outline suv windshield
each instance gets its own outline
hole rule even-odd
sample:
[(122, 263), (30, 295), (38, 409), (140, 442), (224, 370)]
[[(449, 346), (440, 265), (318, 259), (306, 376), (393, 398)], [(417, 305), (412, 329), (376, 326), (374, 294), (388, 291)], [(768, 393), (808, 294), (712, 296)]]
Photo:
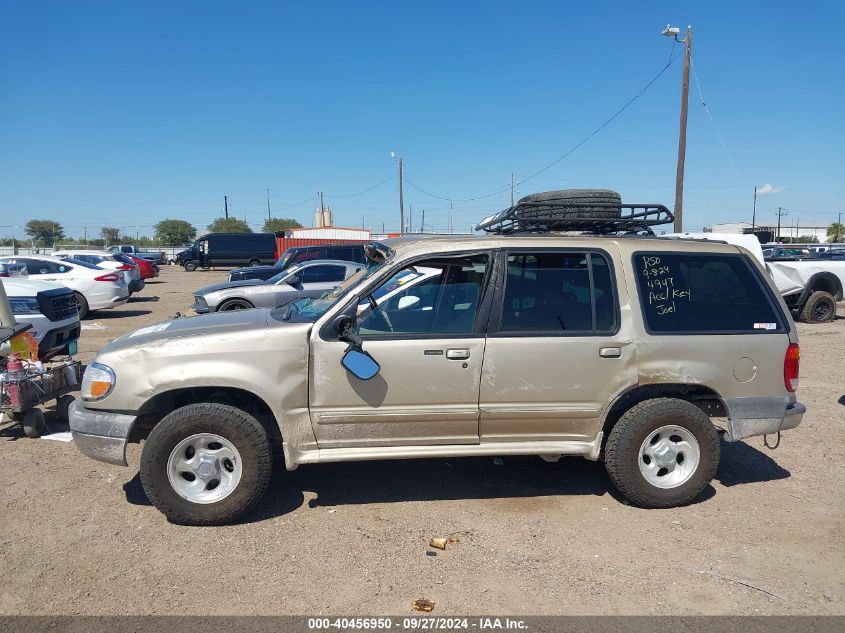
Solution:
[[(371, 263), (366, 269), (361, 269), (337, 286), (317, 298), (306, 298), (298, 299), (290, 304), (270, 311), (270, 315), (277, 320), (296, 322), (315, 322), (339, 300), (361, 282), (374, 274), (384, 266), (386, 262)], [(283, 272), (284, 277), (289, 274), (290, 270)]]

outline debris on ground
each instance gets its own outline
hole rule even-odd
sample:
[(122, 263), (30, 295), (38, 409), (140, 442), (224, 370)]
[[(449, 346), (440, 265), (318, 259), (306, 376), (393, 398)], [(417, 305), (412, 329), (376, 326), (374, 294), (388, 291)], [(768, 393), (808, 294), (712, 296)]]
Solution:
[(449, 539), (442, 537), (436, 537), (431, 539), (429, 546), (435, 548), (442, 550), (445, 550)]
[(80, 326), (82, 330), (107, 330), (108, 326), (105, 325), (101, 322), (96, 322), (92, 323), (84, 323)]
[(437, 556), (437, 551), (433, 549), (430, 548), (426, 548), (426, 555), (429, 556)]
[(435, 604), (433, 601), (423, 598), (414, 600), (412, 604), (412, 608), (417, 611), (429, 613), (434, 609)]

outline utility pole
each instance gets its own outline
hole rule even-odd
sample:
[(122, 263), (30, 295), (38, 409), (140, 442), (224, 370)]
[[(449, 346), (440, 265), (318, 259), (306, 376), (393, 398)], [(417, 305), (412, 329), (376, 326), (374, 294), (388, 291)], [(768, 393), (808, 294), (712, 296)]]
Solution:
[(324, 203), (323, 192), (321, 191), (319, 192), (320, 202), (321, 222), (322, 224), (322, 215), (324, 211)]
[(839, 230), (841, 229), (842, 225), (842, 214), (840, 211), (838, 215), (838, 220), (835, 232), (835, 239), (834, 243), (838, 243), (839, 241)]
[(269, 188), (267, 188), (267, 201), (268, 221), (272, 220), (271, 219), (270, 200)]
[(403, 190), (403, 157), (400, 156), (398, 160), (399, 160), (399, 195), (400, 217), (400, 236), (404, 231), (404, 213)]
[(228, 218), (228, 199), (226, 195), (224, 195), (224, 209), (225, 217)]
[(757, 187), (755, 184), (754, 191), (753, 211), (752, 216), (752, 231), (756, 226), (756, 211), (757, 191)]
[(787, 212), (783, 211), (782, 207), (778, 207), (778, 220), (776, 238), (776, 243), (781, 243), (781, 238), (780, 234), (781, 232), (781, 217), (788, 214)]
[(413, 233), (413, 211), (412, 204), (410, 204), (409, 207), (409, 224), (408, 231), (406, 232)]
[(420, 233), (424, 233), (425, 219), (425, 209), (423, 209), (422, 212), (422, 218), (421, 222)]
[(680, 124), (676, 180), (676, 188), (674, 214), (674, 231), (679, 234), (683, 229), (683, 186), (685, 162), (689, 83), (692, 37), (692, 29), (689, 24), (683, 41), (678, 39), (680, 29), (667, 26), (662, 33), (667, 36), (674, 36), (675, 41), (684, 44), (684, 63), (682, 79)]

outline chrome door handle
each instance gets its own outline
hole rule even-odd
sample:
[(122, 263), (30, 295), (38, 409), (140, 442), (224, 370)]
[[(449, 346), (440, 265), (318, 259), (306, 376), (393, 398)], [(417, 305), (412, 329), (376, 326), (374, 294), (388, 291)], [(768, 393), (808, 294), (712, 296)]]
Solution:
[(620, 358), (622, 355), (622, 351), (621, 347), (602, 347), (599, 351), (600, 357), (605, 358)]
[(469, 349), (449, 349), (446, 353), (447, 359), (454, 360), (465, 360), (470, 357), (470, 353)]

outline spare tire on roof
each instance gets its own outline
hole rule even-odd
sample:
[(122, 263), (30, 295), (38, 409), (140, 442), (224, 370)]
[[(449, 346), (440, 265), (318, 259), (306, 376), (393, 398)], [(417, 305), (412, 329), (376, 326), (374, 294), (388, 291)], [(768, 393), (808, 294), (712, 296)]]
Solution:
[[(536, 193), (521, 198), (514, 207), (516, 217), (522, 220), (561, 220), (575, 218), (618, 219), (621, 214), (621, 195), (616, 191), (597, 189), (566, 189), (561, 190)], [(603, 205), (618, 205), (616, 206), (595, 206), (596, 204)]]

